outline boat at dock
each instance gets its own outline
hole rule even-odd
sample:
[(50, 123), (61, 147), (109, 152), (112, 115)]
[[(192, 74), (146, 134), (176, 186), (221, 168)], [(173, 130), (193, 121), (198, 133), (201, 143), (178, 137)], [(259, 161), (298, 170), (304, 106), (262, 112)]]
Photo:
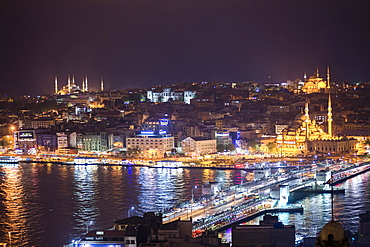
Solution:
[(21, 159), (17, 156), (0, 156), (0, 163), (18, 163), (20, 160)]

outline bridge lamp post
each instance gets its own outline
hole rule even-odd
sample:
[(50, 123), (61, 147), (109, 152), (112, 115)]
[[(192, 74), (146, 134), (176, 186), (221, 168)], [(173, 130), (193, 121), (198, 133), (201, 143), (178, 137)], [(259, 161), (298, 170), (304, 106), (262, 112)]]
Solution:
[(128, 218), (131, 217), (131, 210), (135, 209), (134, 208), (133, 205), (132, 207), (128, 209), (128, 214), (127, 212)]

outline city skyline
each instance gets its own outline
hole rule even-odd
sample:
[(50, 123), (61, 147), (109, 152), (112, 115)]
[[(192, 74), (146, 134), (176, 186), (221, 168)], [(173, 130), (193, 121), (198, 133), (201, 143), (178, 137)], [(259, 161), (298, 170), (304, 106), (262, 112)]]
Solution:
[(108, 2), (92, 1), (74, 1), (4, 2), (0, 3), (0, 26), (5, 35), (1, 38), (0, 78), (1, 95), (17, 95), (28, 94), (35, 95), (50, 94), (54, 92), (53, 82), (56, 73), (60, 84), (66, 84), (68, 74), (74, 74), (78, 85), (83, 75), (88, 74), (91, 90), (99, 90), (102, 76), (107, 90), (117, 90), (136, 87), (147, 87), (159, 84), (168, 85), (181, 82), (221, 81), (230, 82), (253, 81), (278, 83), (299, 78), (303, 79), (303, 74), (312, 75), (318, 66), (324, 78), (326, 67), (330, 65), (332, 82), (348, 82), (366, 81), (370, 80), (370, 73), (367, 68), (370, 57), (368, 25), (366, 21), (366, 8), (360, 3), (341, 1), (262, 1), (203, 1), (112, 1)]

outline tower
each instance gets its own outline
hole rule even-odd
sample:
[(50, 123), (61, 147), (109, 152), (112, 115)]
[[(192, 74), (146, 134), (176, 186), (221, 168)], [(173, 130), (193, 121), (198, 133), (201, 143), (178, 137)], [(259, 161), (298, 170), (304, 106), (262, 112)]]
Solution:
[(55, 94), (58, 94), (58, 86), (57, 75), (55, 75), (55, 83), (54, 81), (55, 86), (54, 84), (55, 90)]
[(319, 78), (319, 69), (317, 65), (316, 74), (316, 78)]
[(76, 85), (75, 84), (75, 81), (74, 74), (72, 76), (72, 86)]
[(328, 65), (327, 70), (327, 88), (330, 89), (330, 69)]
[(332, 138), (332, 113), (331, 100), (331, 96), (329, 92), (328, 103), (328, 120), (327, 118), (328, 126), (328, 133)]
[(304, 74), (303, 78), (304, 76), (304, 82), (308, 81), (307, 80), (307, 75), (305, 70)]
[(104, 83), (103, 78), (102, 76), (101, 81), (100, 90), (103, 91), (104, 91)]

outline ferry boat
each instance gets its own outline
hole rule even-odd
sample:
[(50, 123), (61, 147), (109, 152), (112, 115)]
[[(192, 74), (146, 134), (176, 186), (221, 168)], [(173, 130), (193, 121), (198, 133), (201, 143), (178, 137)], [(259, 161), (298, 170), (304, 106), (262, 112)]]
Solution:
[(16, 156), (0, 156), (0, 163), (18, 163), (20, 161), (20, 157)]
[(78, 157), (76, 158), (75, 158), (68, 160), (64, 162), (61, 163), (64, 165), (91, 165), (102, 164), (100, 160), (98, 158), (84, 157)]

